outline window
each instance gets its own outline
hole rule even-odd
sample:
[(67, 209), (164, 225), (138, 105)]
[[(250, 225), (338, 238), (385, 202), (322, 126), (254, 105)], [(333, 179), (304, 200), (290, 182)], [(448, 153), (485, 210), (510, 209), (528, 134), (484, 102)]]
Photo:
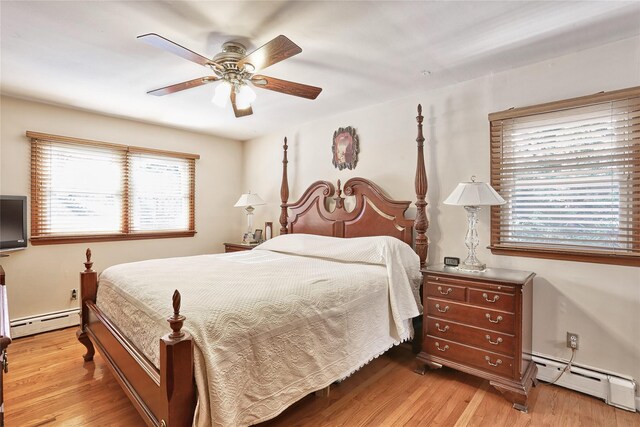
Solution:
[(194, 206), (195, 180), (195, 161), (199, 156), (190, 154), (178, 153), (90, 141), (33, 132), (26, 132), (31, 141), (31, 241), (33, 245), (43, 244), (191, 236), (195, 235)]
[(640, 266), (640, 87), (535, 106), (509, 110), (489, 115), (491, 148), (491, 183), (507, 203), (492, 208), (491, 235), (491, 250), (496, 254), (538, 257), (636, 266)]

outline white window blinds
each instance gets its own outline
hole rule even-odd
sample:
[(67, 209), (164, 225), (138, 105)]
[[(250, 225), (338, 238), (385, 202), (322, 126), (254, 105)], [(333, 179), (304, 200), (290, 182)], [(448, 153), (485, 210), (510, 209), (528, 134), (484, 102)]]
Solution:
[(194, 172), (193, 168), (194, 163), (191, 159), (173, 158), (142, 153), (138, 153), (130, 155), (130, 168), (129, 177), (130, 181), (131, 225), (131, 231), (169, 230), (188, 230), (192, 221), (192, 206), (193, 200), (191, 192)]
[(128, 239), (193, 235), (195, 231), (194, 221), (195, 163), (196, 155), (177, 153), (89, 141), (32, 132), (26, 132), (31, 139), (32, 165), (31, 244)]
[(34, 141), (32, 148), (32, 154), (35, 177), (34, 186), (37, 191), (32, 196), (32, 201), (38, 208), (32, 214), (32, 235), (36, 232), (41, 235), (116, 233), (121, 230), (121, 214), (123, 207), (123, 190), (124, 180), (121, 172), (124, 161), (124, 152), (95, 147), (85, 147), (69, 144), (46, 141)]
[(546, 253), (546, 257), (557, 255), (564, 259), (570, 259), (567, 254), (577, 255), (577, 260), (629, 264), (639, 263), (640, 256), (640, 93), (622, 91), (620, 96), (602, 100), (592, 96), (582, 105), (576, 100), (569, 101), (569, 105), (560, 103), (550, 104), (547, 109), (531, 107), (534, 113), (519, 115), (522, 111), (513, 110), (514, 117), (506, 117), (510, 112), (500, 113), (503, 117), (491, 118), (491, 150), (492, 184), (506, 201), (504, 205), (492, 208), (492, 249)]

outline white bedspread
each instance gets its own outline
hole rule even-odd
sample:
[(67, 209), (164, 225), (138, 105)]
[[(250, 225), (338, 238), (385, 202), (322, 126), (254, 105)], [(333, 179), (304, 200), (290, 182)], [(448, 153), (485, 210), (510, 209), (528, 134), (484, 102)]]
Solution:
[(187, 318), (184, 329), (192, 335), (196, 344), (195, 367), (198, 402), (194, 426), (220, 425), (233, 426), (250, 425), (272, 418), (304, 396), (350, 374), (394, 345), (411, 337), (413, 333), (409, 319), (419, 314), (418, 289), (420, 278), (418, 257), (405, 243), (393, 238), (338, 239), (304, 235), (288, 235), (272, 239), (252, 251), (148, 261), (118, 265), (107, 269), (101, 274), (97, 300), (98, 306), (149, 359), (158, 365), (159, 337), (169, 331), (166, 319), (171, 313), (171, 294), (178, 288), (182, 296), (182, 312)]

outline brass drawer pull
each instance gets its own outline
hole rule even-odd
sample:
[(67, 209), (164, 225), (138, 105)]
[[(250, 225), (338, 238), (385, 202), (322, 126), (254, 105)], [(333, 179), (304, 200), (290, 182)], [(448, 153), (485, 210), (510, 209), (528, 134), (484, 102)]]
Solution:
[(495, 321), (491, 319), (491, 315), (488, 313), (486, 313), (485, 317), (492, 323), (498, 323), (503, 320), (503, 318), (502, 316), (498, 316)]
[(441, 309), (439, 304), (436, 304), (435, 307), (439, 312), (446, 313), (449, 309), (450, 307), (446, 305), (444, 309)]
[(488, 341), (490, 344), (497, 345), (503, 342), (503, 339), (500, 337), (498, 337), (496, 341), (492, 341), (490, 335), (487, 334), (485, 337)]
[(489, 356), (485, 356), (485, 359), (490, 366), (492, 366), (496, 367), (502, 364), (502, 360), (501, 359), (497, 359), (495, 363), (492, 363), (490, 358)]
[(498, 301), (499, 299), (499, 295), (494, 295), (493, 299), (491, 301), (488, 297), (487, 293), (483, 293), (482, 295), (487, 302), (494, 303)]
[(443, 333), (448, 331), (451, 328), (447, 325), (441, 329), (439, 323), (436, 323), (435, 325), (438, 331), (443, 332)]
[(445, 293), (442, 291), (442, 287), (440, 286), (438, 286), (437, 289), (441, 295), (447, 295), (453, 291), (453, 289), (452, 288), (448, 288)]
[(448, 347), (450, 346), (446, 345), (442, 348), (441, 349), (438, 341), (437, 343), (436, 341), (435, 346), (439, 351), (444, 352), (448, 350), (450, 348)]
[(8, 369), (9, 365), (7, 357), (6, 351), (3, 351), (2, 354), (2, 370), (6, 373), (10, 372), (9, 371)]

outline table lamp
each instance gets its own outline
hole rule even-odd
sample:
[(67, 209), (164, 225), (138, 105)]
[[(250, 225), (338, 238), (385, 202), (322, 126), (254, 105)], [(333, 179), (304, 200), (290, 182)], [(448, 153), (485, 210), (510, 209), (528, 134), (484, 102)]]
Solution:
[(465, 182), (459, 183), (452, 193), (445, 200), (443, 204), (463, 206), (467, 212), (468, 228), (465, 240), (465, 244), (468, 249), (468, 253), (467, 257), (459, 267), (460, 270), (475, 271), (482, 271), (487, 267), (476, 258), (476, 248), (479, 243), (479, 238), (476, 230), (477, 220), (477, 214), (482, 206), (502, 205), (506, 201), (487, 183), (475, 181), (476, 177), (472, 175), (471, 182)]
[(252, 225), (252, 221), (254, 206), (260, 205), (264, 205), (265, 203), (260, 197), (259, 195), (249, 192), (241, 195), (234, 207), (244, 207), (246, 212), (247, 218), (247, 233), (253, 236)]

